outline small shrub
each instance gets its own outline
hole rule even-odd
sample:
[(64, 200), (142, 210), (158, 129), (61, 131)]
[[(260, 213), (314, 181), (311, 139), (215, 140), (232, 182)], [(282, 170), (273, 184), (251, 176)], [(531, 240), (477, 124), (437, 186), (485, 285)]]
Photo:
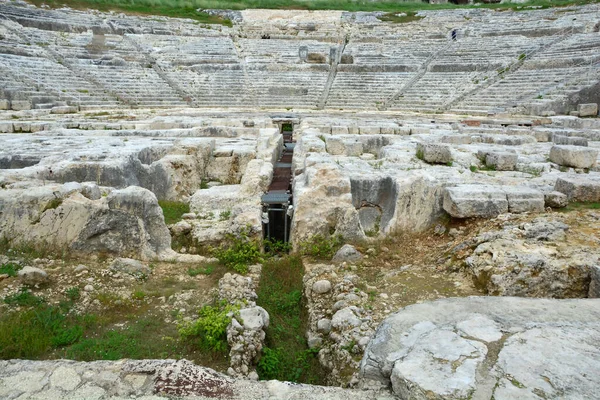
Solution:
[(208, 183), (208, 181), (204, 180), (202, 180), (200, 184), (200, 189), (207, 189), (209, 188)]
[(257, 371), (262, 380), (270, 380), (277, 379), (280, 373), (282, 360), (281, 353), (280, 349), (272, 349), (265, 346), (262, 351), (262, 356), (257, 365)]
[(204, 266), (196, 268), (189, 268), (188, 271), (188, 275), (194, 277), (201, 274), (204, 275), (208, 275), (212, 274), (213, 271), (214, 273), (215, 266), (213, 265), (206, 265), (208, 266)]
[(421, 148), (417, 148), (416, 155), (416, 157), (420, 160), (424, 160), (424, 152)]
[(247, 231), (242, 231), (239, 236), (227, 235), (227, 239), (230, 241), (230, 245), (222, 245), (217, 248), (213, 248), (212, 252), (216, 258), (218, 258), (221, 263), (239, 273), (244, 274), (247, 272), (248, 265), (252, 263), (262, 262), (262, 256), (259, 243), (256, 239), (249, 238)]
[(23, 267), (17, 264), (13, 263), (8, 263), (0, 265), (0, 274), (5, 274), (11, 277), (12, 277), (16, 276), (18, 271)]
[(477, 166), (472, 165), (469, 167), (470, 171), (474, 173), (478, 171), (478, 170)]
[(331, 258), (342, 244), (342, 238), (337, 235), (333, 235), (326, 238), (320, 234), (314, 235), (304, 242), (299, 244), (300, 254), (321, 258)]
[(527, 57), (525, 53), (521, 53), (518, 58), (519, 61), (521, 61), (525, 59)]
[(131, 296), (133, 300), (138, 300), (140, 301), (145, 299), (146, 295), (146, 293), (142, 290), (137, 290), (133, 292)]
[(80, 299), (81, 295), (79, 287), (75, 286), (67, 289), (66, 289), (65, 293), (68, 299), (73, 302), (79, 299)]
[(199, 317), (196, 321), (190, 322), (180, 320), (178, 326), (179, 334), (184, 338), (198, 338), (200, 343), (200, 347), (214, 351), (223, 352), (227, 351), (227, 344), (226, 329), (231, 321), (233, 315), (239, 311), (239, 306), (229, 304), (225, 301), (221, 301), (214, 306), (207, 305), (201, 308), (198, 313)]
[(228, 211), (224, 211), (220, 212), (219, 216), (221, 221), (223, 221), (228, 220), (231, 216), (231, 210), (226, 210)]
[(277, 240), (264, 239), (263, 243), (265, 251), (272, 255), (279, 254), (288, 254), (292, 247), (290, 243)]
[(44, 298), (37, 296), (33, 295), (27, 288), (22, 288), (20, 292), (5, 297), (4, 302), (9, 305), (16, 306), (37, 306), (45, 302)]

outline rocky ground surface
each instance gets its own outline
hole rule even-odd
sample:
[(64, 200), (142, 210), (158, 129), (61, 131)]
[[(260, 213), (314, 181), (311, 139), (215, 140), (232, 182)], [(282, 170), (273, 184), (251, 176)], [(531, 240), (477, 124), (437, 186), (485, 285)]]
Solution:
[(390, 316), (381, 324), (366, 351), (361, 366), (361, 374), (363, 387), (391, 386), (394, 393), (401, 398), (420, 399), (512, 399), (595, 398), (600, 382), (597, 371), (600, 367), (600, 354), (596, 345), (600, 339), (600, 301), (596, 299), (563, 300), (529, 299), (510, 297), (480, 297), (464, 299), (447, 299), (409, 306)]
[(99, 361), (89, 363), (75, 362), (63, 360), (46, 362), (16, 361), (0, 361), (0, 397), (6, 399), (42, 399), (46, 400), (79, 399), (93, 400), (106, 399), (129, 399), (133, 398), (149, 400), (169, 398), (210, 399), (326, 399), (391, 399), (389, 394), (372, 391), (353, 391), (339, 388), (302, 385), (273, 381), (258, 382), (247, 380), (236, 380), (207, 368), (201, 367), (187, 361), (161, 360), (124, 360), (115, 362)]

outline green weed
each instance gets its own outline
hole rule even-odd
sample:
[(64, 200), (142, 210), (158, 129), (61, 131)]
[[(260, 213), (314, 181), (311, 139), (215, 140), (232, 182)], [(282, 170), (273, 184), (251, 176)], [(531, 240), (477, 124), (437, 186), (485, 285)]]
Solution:
[(182, 219), (182, 215), (189, 212), (189, 204), (187, 203), (171, 201), (167, 201), (161, 200), (158, 205), (162, 208), (166, 224), (169, 225), (178, 222)]
[(258, 240), (249, 237), (247, 231), (243, 231), (237, 236), (230, 234), (226, 237), (226, 243), (217, 248), (212, 249), (213, 254), (221, 263), (239, 273), (243, 274), (247, 273), (248, 265), (255, 263), (262, 262), (262, 257), (260, 245)]
[(209, 275), (213, 273), (215, 269), (215, 265), (206, 265), (208, 266), (204, 266), (196, 268), (189, 268), (187, 272), (188, 272), (188, 275), (193, 277), (201, 274), (204, 275)]
[(11, 277), (12, 277), (16, 276), (18, 271), (23, 268), (21, 267), (23, 266), (13, 263), (8, 263), (0, 265), (0, 274), (5, 274)]
[(68, 299), (73, 302), (80, 299), (81, 295), (79, 287), (75, 286), (67, 289), (66, 289), (65, 293)]
[(317, 258), (328, 259), (332, 258), (335, 253), (342, 245), (342, 238), (338, 235), (334, 235), (327, 237), (320, 234), (312, 236), (307, 240), (299, 244), (299, 249), (301, 254), (311, 256)]
[(196, 321), (190, 322), (181, 319), (178, 324), (178, 330), (180, 335), (185, 339), (194, 338), (198, 339), (199, 347), (204, 349), (208, 349), (212, 351), (225, 352), (228, 346), (227, 342), (226, 329), (231, 321), (233, 315), (239, 311), (239, 306), (229, 304), (224, 301), (222, 301), (213, 306), (207, 305), (201, 308), (198, 313), (199, 317)]
[(12, 306), (28, 306), (30, 307), (37, 306), (45, 302), (45, 299), (42, 297), (36, 296), (30, 292), (27, 288), (22, 288), (19, 292), (5, 297), (4, 300), (5, 303)]

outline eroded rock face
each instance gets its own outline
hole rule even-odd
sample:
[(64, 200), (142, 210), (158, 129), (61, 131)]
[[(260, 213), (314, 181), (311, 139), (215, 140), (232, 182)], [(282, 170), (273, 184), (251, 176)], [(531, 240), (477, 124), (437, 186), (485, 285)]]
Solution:
[(600, 382), (598, 375), (592, 372), (600, 368), (600, 351), (592, 344), (600, 339), (600, 326), (596, 322), (600, 314), (600, 300), (560, 300), (484, 297), (446, 299), (409, 306), (387, 318), (380, 326), (366, 350), (361, 366), (361, 383), (363, 387), (375, 387), (391, 385), (393, 392), (401, 398), (422, 399), (450, 399), (483, 398), (507, 399), (522, 398), (592, 398)]
[(40, 187), (22, 190), (18, 189), (4, 190), (0, 192), (0, 210), (2, 214), (0, 221), (0, 234), (12, 243), (26, 243), (55, 250), (68, 249), (87, 254), (102, 252), (145, 259), (171, 255), (171, 238), (155, 195), (146, 189), (135, 187), (112, 191), (108, 196), (95, 200), (88, 199), (82, 193), (85, 186), (65, 184)]
[(45, 361), (12, 360), (8, 361), (0, 360), (0, 397), (11, 399), (15, 398), (56, 400), (68, 398), (79, 399), (120, 399), (135, 398), (149, 400), (178, 398), (185, 399), (228, 399), (235, 400), (294, 399), (371, 400), (385, 398), (386, 392), (361, 391), (330, 387), (323, 387), (275, 381), (259, 382), (243, 379), (235, 379), (185, 360), (135, 360), (76, 362), (67, 360)]
[(595, 265), (600, 265), (600, 255), (581, 245), (566, 245), (565, 238), (568, 233), (568, 225), (548, 218), (539, 218), (531, 222), (517, 226), (509, 225), (502, 231), (487, 232), (476, 239), (478, 243), (473, 252), (466, 260), (467, 271), (472, 274), (477, 284), (486, 290), (489, 294), (507, 296), (546, 297), (565, 298), (588, 297), (593, 276), (592, 271)]

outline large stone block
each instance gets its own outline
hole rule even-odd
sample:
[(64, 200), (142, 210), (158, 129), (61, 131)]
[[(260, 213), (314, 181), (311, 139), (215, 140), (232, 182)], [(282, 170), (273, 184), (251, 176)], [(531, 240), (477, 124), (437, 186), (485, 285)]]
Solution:
[(443, 206), (444, 210), (449, 213), (452, 217), (459, 218), (482, 217), (494, 217), (500, 214), (508, 212), (509, 207), (507, 197), (501, 187), (485, 185), (463, 185), (459, 186), (446, 188), (444, 193)]
[(570, 145), (587, 147), (588, 146), (588, 142), (587, 138), (581, 137), (572, 137), (561, 135), (554, 134), (552, 140), (553, 142), (558, 145)]
[(452, 162), (452, 157), (451, 150), (450, 146), (444, 144), (430, 143), (417, 143), (417, 158), (421, 159), (429, 163), (443, 164), (447, 164)]
[(600, 179), (593, 179), (576, 176), (562, 177), (557, 179), (554, 189), (559, 192), (564, 193), (570, 201), (595, 202), (600, 201)]
[(507, 197), (509, 208), (509, 212), (513, 213), (534, 212), (543, 212), (545, 204), (544, 194), (537, 190), (520, 186), (504, 186), (503, 189), (505, 192)]
[(594, 116), (598, 115), (598, 104), (596, 103), (588, 103), (586, 104), (579, 104), (577, 108), (580, 117), (583, 117)]
[(485, 161), (487, 167), (494, 169), (498, 171), (511, 171), (515, 169), (518, 160), (518, 156), (516, 153), (508, 152), (491, 152), (486, 155)]
[(579, 146), (567, 145), (556, 145), (551, 148), (549, 156), (550, 160), (551, 161), (562, 166), (565, 166), (577, 168), (590, 168), (594, 166), (598, 157), (598, 150)]

